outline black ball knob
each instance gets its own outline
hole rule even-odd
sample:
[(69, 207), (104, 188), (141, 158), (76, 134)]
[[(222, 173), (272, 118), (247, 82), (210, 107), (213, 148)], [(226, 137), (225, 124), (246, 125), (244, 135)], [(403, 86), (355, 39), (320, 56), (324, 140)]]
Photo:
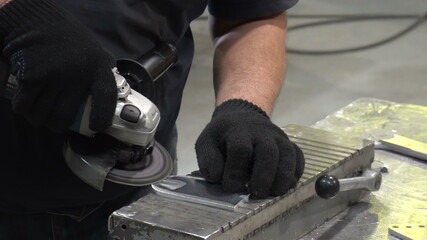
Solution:
[(318, 178), (315, 184), (315, 190), (318, 196), (325, 199), (329, 199), (334, 197), (338, 193), (340, 189), (340, 185), (338, 179), (333, 176), (325, 175), (319, 178)]

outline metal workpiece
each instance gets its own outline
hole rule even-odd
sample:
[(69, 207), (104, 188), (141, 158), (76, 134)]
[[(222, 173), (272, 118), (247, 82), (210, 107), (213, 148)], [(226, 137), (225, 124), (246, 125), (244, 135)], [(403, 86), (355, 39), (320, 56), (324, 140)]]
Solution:
[(246, 198), (248, 198), (248, 195), (244, 195), (237, 193), (228, 193), (224, 192), (220, 184), (211, 184), (206, 182), (204, 178), (189, 176), (172, 176), (167, 179), (159, 183), (151, 185), (157, 195), (184, 201), (231, 211), (235, 211), (240, 204)]
[[(356, 202), (368, 193), (362, 190), (352, 190), (338, 196), (332, 200), (325, 200), (317, 197), (314, 188), (316, 179), (325, 174), (330, 174), (340, 178), (352, 177), (357, 176), (370, 167), (374, 158), (374, 147), (373, 142), (358, 138), (348, 137), (322, 130), (290, 124), (283, 129), (288, 135), (302, 150), (306, 158), (306, 169), (296, 188), (291, 190), (283, 196), (256, 201), (243, 197), (231, 210), (203, 203), (211, 197), (197, 203), (199, 197), (186, 202), (185, 197), (169, 196), (165, 191), (161, 193), (154, 191), (135, 202), (114, 212), (109, 218), (109, 230), (113, 239), (127, 240), (132, 239), (213, 239), (217, 240), (226, 239), (284, 239), (296, 239), (311, 231), (346, 208), (348, 204)], [(170, 181), (161, 187), (173, 190)], [(186, 176), (176, 176), (175, 180), (181, 181)], [(206, 192), (211, 188), (207, 183)]]

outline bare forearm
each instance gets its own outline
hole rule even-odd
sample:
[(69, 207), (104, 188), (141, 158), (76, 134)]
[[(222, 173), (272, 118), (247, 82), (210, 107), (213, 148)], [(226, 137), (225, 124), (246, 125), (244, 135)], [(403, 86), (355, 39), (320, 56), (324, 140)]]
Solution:
[(13, 0), (0, 0), (0, 8), (7, 4), (9, 2)]
[(214, 62), (214, 81), (216, 97), (216, 106), (229, 99), (238, 98), (247, 100), (259, 106), (270, 115), (275, 101), (280, 91), (284, 77), (285, 69), (285, 52), (286, 24), (287, 17), (285, 12), (270, 18), (246, 23), (233, 28), (226, 33), (214, 38), (215, 49)]

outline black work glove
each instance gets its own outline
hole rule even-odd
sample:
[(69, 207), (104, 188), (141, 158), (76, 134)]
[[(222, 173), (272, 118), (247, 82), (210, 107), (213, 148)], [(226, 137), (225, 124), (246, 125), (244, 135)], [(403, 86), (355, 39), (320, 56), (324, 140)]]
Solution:
[(265, 198), (270, 195), (277, 196), (285, 194), (289, 189), (294, 187), (303, 172), (305, 162), (302, 152), (287, 136), (281, 129), (272, 123), (264, 111), (252, 103), (238, 99), (234, 99), (225, 102), (216, 108), (211, 121), (202, 132), (197, 141), (195, 147), (200, 171), (207, 181), (213, 183), (222, 183), (224, 190), (228, 192), (240, 192), (249, 191), (251, 199)]
[(112, 68), (116, 65), (113, 57), (104, 50), (85, 27), (58, 7), (53, 0), (13, 0), (0, 9), (0, 40), (2, 41), (3, 53), (9, 61), (11, 67), (10, 72), (16, 76), (19, 86), (12, 101), (13, 109), (16, 113), (23, 115), (28, 121), (38, 126), (45, 126), (57, 131), (63, 131), (73, 123), (79, 110), (90, 94), (92, 98), (92, 107), (90, 117), (90, 128), (95, 131), (102, 131), (111, 125), (117, 99), (117, 90)]

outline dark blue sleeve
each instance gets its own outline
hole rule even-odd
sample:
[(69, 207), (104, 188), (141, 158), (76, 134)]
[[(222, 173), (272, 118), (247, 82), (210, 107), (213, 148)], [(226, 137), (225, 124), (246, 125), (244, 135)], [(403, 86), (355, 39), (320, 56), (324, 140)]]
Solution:
[(209, 10), (210, 14), (216, 17), (230, 20), (243, 19), (254, 19), (272, 15), (286, 10), (294, 6), (299, 0), (209, 0)]

